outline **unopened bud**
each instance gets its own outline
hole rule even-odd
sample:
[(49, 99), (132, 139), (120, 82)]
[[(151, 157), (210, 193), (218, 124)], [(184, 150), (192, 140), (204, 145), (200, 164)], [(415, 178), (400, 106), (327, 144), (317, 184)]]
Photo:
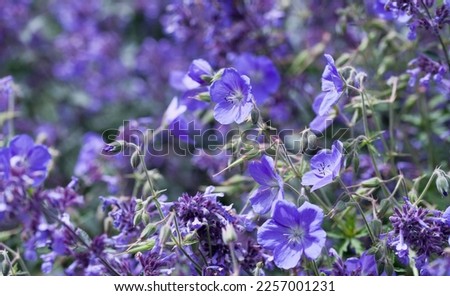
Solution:
[(449, 185), (446, 174), (444, 173), (439, 173), (439, 174), (436, 180), (436, 186), (439, 192), (444, 196), (448, 196), (449, 186)]
[(227, 244), (234, 242), (237, 240), (237, 235), (235, 230), (232, 224), (228, 224), (224, 227), (226, 228), (222, 228), (222, 237), (223, 241)]

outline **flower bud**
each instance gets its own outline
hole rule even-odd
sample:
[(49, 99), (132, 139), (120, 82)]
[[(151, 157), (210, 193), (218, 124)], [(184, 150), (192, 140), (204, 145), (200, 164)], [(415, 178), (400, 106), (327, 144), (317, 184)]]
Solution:
[(448, 196), (449, 184), (446, 176), (444, 173), (440, 173), (437, 178), (436, 181), (436, 186), (439, 192), (444, 196)]
[(227, 224), (225, 228), (222, 228), (222, 237), (223, 241), (227, 244), (234, 242), (237, 240), (237, 235), (234, 228), (232, 224)]
[(131, 166), (134, 170), (135, 169), (139, 166), (141, 158), (140, 157), (139, 153), (140, 153), (139, 151), (135, 151), (132, 155), (130, 161)]

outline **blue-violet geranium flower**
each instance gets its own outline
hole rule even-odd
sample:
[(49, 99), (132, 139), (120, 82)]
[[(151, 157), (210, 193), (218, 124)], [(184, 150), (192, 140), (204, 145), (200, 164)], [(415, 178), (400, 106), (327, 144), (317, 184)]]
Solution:
[(326, 237), (326, 233), (321, 227), (323, 219), (323, 212), (319, 207), (306, 201), (299, 209), (293, 203), (281, 200), (276, 203), (272, 219), (270, 219), (263, 224), (258, 231), (258, 243), (265, 248), (273, 251), (275, 265), (280, 268), (287, 269), (293, 268), (297, 265), (303, 254), (308, 258), (313, 260), (318, 258), (325, 243)]

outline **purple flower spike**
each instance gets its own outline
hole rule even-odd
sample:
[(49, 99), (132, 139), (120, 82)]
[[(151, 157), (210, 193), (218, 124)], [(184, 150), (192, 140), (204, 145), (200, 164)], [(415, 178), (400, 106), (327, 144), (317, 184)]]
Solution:
[(343, 151), (343, 144), (339, 141), (335, 141), (332, 146), (332, 150), (327, 149), (323, 149), (317, 154), (313, 157), (312, 157), (310, 162), (311, 166), (311, 171), (305, 173), (302, 179), (302, 185), (307, 186), (312, 186), (311, 191), (316, 190), (332, 182), (339, 175), (341, 168), (343, 159), (342, 155)]
[(262, 214), (267, 213), (271, 209), (272, 205), (275, 200), (284, 198), (283, 184), (283, 180), (276, 172), (273, 159), (265, 155), (263, 155), (260, 161), (254, 161), (249, 164), (249, 173), (257, 183), (261, 185), (249, 198), (255, 212)]
[(301, 259), (302, 253), (308, 258), (313, 260), (319, 257), (321, 251), (325, 244), (326, 234), (321, 227), (323, 219), (323, 211), (318, 207), (306, 201), (298, 210), (294, 204), (281, 199), (276, 203), (272, 219), (265, 222), (258, 231), (258, 243), (265, 248), (273, 251), (275, 265), (286, 270), (295, 267)]
[(235, 67), (242, 73), (250, 77), (252, 82), (252, 92), (257, 103), (260, 104), (272, 94), (276, 92), (279, 86), (281, 79), (279, 74), (275, 66), (270, 59), (264, 56), (256, 56), (248, 53), (244, 53), (236, 58), (234, 62)]
[(189, 68), (187, 75), (192, 79), (202, 85), (206, 85), (204, 78), (205, 77), (211, 77), (213, 74), (213, 70), (209, 63), (206, 61), (202, 59), (195, 59), (197, 60), (193, 60)]
[(230, 124), (233, 122), (240, 124), (246, 120), (252, 111), (253, 107), (251, 88), (250, 81), (248, 77), (244, 75), (241, 76), (235, 69), (231, 68), (225, 69), (221, 78), (213, 83), (210, 90), (211, 100), (217, 104), (214, 109), (214, 116), (217, 121), (222, 124)]
[(320, 106), (318, 114), (321, 116), (325, 115), (330, 111), (331, 107), (335, 105), (338, 101), (342, 95), (344, 90), (344, 83), (335, 65), (333, 58), (330, 55), (326, 54), (324, 55), (327, 60), (327, 64), (322, 75), (322, 90), (325, 94), (322, 102)]

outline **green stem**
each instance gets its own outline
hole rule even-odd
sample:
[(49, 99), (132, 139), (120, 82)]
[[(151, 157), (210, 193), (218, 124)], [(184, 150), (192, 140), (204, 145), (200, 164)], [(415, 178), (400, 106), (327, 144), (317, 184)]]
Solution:
[[(433, 29), (442, 47), (442, 49), (444, 53), (444, 57), (449, 68), (450, 70), (450, 60), (446, 46), (439, 32), (439, 29), (434, 26), (433, 25)], [(423, 1), (424, 0), (420, 0), (421, 4), (427, 15), (430, 22), (433, 23), (434, 23), (433, 17), (432, 16), (428, 8)]]
[(18, 252), (16, 252), (12, 249), (6, 245), (2, 243), (0, 243), (0, 248), (2, 248), (4, 249), (16, 257), (23, 272), (28, 273), (26, 274), (30, 275), (30, 273), (25, 263)]
[(228, 244), (228, 245), (230, 252), (232, 260), (233, 268), (233, 276), (238, 276), (239, 274), (239, 263), (236, 256), (234, 248), (234, 244), (232, 242)]
[(202, 271), (201, 267), (198, 264), (184, 249), (181, 244), (181, 233), (179, 229), (178, 223), (176, 217), (174, 217), (174, 222), (177, 234), (179, 235), (180, 239), (178, 242), (177, 238), (172, 234), (174, 233), (170, 232), (171, 236), (175, 243), (183, 254), (187, 257), (190, 262), (194, 265), (194, 267), (199, 275), (201, 275)]
[(427, 136), (428, 139), (427, 146), (429, 162), (428, 161), (429, 167), (430, 169), (434, 167), (435, 165), (435, 159), (434, 146), (432, 142), (432, 133), (429, 115), (428, 105), (425, 99), (422, 99), (418, 98), (419, 103), (420, 107), (419, 107)]
[(361, 215), (368, 232), (369, 235), (372, 241), (372, 243), (375, 243), (377, 240), (374, 235), (366, 218), (363, 210), (360, 205), (353, 196), (345, 185), (340, 177), (337, 178), (342, 187), (346, 192), (346, 193), (349, 197), (356, 205), (357, 208)]
[(313, 260), (311, 260), (311, 264), (313, 271), (314, 275), (316, 276), (320, 276), (320, 273), (317, 266), (316, 262)]
[(15, 98), (14, 91), (10, 96), (8, 103), (8, 113), (10, 113), (11, 118), (9, 119), (8, 124), (8, 139), (12, 139), (14, 135), (14, 119), (15, 115), (14, 112)]
[(436, 175), (436, 171), (434, 171), (427, 183), (424, 189), (418, 198), (414, 203), (414, 205), (418, 205), (421, 201), (425, 195), (431, 185), (433, 180)]

